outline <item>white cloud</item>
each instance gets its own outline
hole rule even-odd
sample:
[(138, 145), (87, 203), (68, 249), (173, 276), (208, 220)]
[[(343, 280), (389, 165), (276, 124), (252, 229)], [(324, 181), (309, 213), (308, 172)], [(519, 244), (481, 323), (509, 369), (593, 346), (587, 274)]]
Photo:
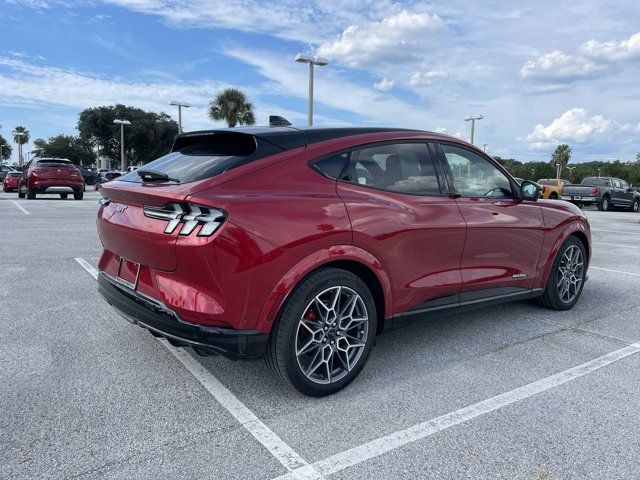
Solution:
[(561, 51), (555, 51), (553, 52), (544, 54), (533, 60), (526, 62), (520, 70), (520, 75), (524, 78), (542, 79), (555, 81), (572, 79), (592, 75), (601, 71), (602, 67), (590, 60), (578, 56), (567, 54)]
[(445, 28), (447, 24), (437, 15), (425, 13), (416, 13), (403, 10), (396, 14), (389, 16), (378, 21), (348, 26), (337, 39), (321, 44), (317, 50), (318, 54), (335, 60), (351, 67), (361, 67), (368, 64), (391, 63), (398, 63), (413, 59), (423, 53), (425, 45), (431, 44), (435, 46), (433, 34)]
[(387, 91), (391, 90), (394, 86), (395, 82), (392, 80), (387, 79), (389, 78), (384, 78), (378, 82), (374, 83), (373, 86), (375, 89), (386, 92)]
[(566, 143), (589, 144), (606, 137), (613, 139), (619, 134), (636, 132), (640, 134), (640, 126), (634, 126), (630, 124), (620, 124), (614, 120), (607, 118), (602, 115), (590, 115), (585, 108), (571, 108), (547, 125), (537, 124), (531, 133), (524, 137), (518, 137), (518, 141), (530, 144), (532, 148), (545, 148), (560, 143)]
[(619, 62), (640, 59), (640, 32), (639, 32), (620, 42), (613, 41), (601, 42), (594, 40), (590, 40), (584, 43), (580, 48), (583, 54), (588, 57), (606, 62)]
[(434, 81), (447, 79), (449, 75), (445, 72), (440, 70), (433, 70), (425, 72), (417, 72), (412, 75), (409, 83), (413, 86), (420, 86), (431, 85)]

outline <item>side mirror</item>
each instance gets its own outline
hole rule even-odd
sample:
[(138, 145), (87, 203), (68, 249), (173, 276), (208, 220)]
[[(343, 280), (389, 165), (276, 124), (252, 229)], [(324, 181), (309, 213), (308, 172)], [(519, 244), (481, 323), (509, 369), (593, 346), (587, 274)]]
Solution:
[(528, 180), (524, 180), (520, 186), (520, 197), (522, 200), (537, 201), (540, 196), (541, 188), (537, 183)]

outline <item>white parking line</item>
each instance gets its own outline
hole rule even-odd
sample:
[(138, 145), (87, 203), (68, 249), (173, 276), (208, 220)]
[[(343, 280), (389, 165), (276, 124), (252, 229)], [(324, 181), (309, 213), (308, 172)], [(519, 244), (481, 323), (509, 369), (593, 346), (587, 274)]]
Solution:
[(12, 203), (25, 214), (28, 215), (30, 215), (30, 212), (28, 211), (23, 207), (15, 200), (11, 200)]
[(301, 469), (279, 477), (279, 479), (295, 479), (297, 474), (306, 473), (306, 469), (315, 468), (321, 475), (328, 476), (411, 443), (452, 427), (559, 386), (614, 363), (640, 352), (640, 343), (636, 343), (559, 373), (542, 379), (488, 399), (443, 415), (433, 419), (379, 438), (337, 454), (331, 456)]
[(626, 234), (624, 235), (631, 234), (640, 234), (640, 231), (617, 231), (611, 230), (597, 229), (591, 228), (590, 230), (593, 232), (613, 233)]
[(84, 259), (79, 257), (73, 259), (80, 264), (93, 278), (97, 280), (98, 274), (98, 273), (97, 269), (90, 264)]
[(636, 245), (627, 245), (604, 242), (593, 241), (593, 245), (597, 246), (598, 245), (603, 245), (619, 247), (626, 248), (635, 249), (640, 248)]
[(618, 270), (605, 268), (601, 267), (589, 266), (589, 269), (593, 269), (611, 272), (623, 274), (640, 277), (640, 274), (638, 273), (629, 272), (625, 271)]
[[(195, 378), (229, 413), (294, 476), (290, 478), (310, 480), (325, 480), (315, 468), (307, 463), (299, 454), (270, 429), (247, 407), (211, 373), (193, 357), (183, 349), (173, 347), (169, 342), (162, 338), (157, 339)], [(83, 258), (74, 259), (96, 280), (99, 272)]]

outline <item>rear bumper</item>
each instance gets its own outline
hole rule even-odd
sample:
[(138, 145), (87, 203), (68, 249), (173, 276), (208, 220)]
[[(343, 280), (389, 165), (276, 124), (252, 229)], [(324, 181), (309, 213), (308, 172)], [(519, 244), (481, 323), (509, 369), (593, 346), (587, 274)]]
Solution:
[(264, 356), (268, 334), (254, 330), (243, 330), (217, 327), (201, 326), (182, 321), (175, 313), (160, 302), (128, 288), (120, 284), (104, 272), (100, 272), (98, 279), (99, 291), (106, 301), (111, 305), (124, 317), (129, 321), (149, 330), (152, 334), (166, 338), (170, 343), (176, 346), (191, 346), (195, 348), (201, 353), (216, 353), (232, 359), (257, 358)]

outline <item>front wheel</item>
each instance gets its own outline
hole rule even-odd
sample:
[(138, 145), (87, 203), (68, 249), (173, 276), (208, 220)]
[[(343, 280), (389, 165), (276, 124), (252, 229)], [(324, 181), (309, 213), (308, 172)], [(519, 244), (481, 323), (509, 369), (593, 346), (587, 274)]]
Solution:
[(36, 193), (33, 191), (28, 187), (27, 188), (27, 193), (26, 191), (27, 199), (31, 200), (36, 198)]
[(605, 196), (602, 200), (598, 205), (598, 210), (603, 211), (609, 211), (611, 208), (609, 197)]
[(21, 186), (18, 186), (18, 198), (25, 198), (25, 192)]
[(76, 200), (82, 200), (83, 198), (83, 196), (84, 190), (80, 188), (76, 189), (74, 189), (74, 193), (73, 193), (75, 201)]
[(632, 211), (637, 213), (638, 212), (640, 211), (640, 199), (636, 199), (633, 204), (632, 207)]
[(334, 268), (325, 268), (311, 275), (298, 285), (285, 303), (270, 337), (266, 354), (267, 365), (275, 376), (307, 395), (314, 396), (324, 396), (337, 392), (353, 381), (363, 368), (370, 353), (376, 332), (377, 318), (375, 303), (370, 290), (360, 278), (347, 271)]
[(554, 260), (544, 293), (539, 299), (539, 303), (548, 308), (555, 310), (567, 310), (573, 307), (578, 300), (582, 292), (587, 271), (586, 252), (584, 245), (576, 236), (570, 236), (563, 244), (559, 250)]

